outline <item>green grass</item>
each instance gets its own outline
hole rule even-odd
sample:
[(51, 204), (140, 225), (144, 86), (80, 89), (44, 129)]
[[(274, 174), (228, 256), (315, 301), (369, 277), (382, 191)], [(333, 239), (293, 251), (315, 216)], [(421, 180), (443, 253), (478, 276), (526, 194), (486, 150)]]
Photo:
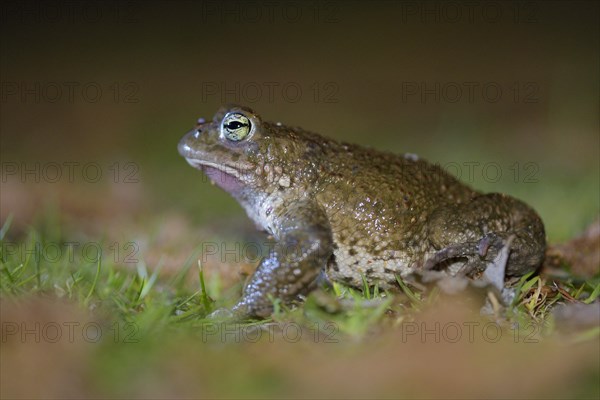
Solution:
[[(18, 302), (33, 295), (61, 298), (77, 304), (83, 309), (110, 315), (114, 322), (131, 322), (140, 327), (142, 337), (152, 321), (152, 332), (156, 331), (158, 323), (161, 329), (193, 330), (211, 321), (206, 317), (217, 308), (231, 304), (240, 293), (240, 286), (224, 292), (215, 282), (205, 282), (203, 271), (198, 261), (198, 252), (193, 252), (175, 275), (169, 276), (161, 274), (161, 264), (148, 266), (142, 261), (138, 262), (135, 269), (118, 265), (110, 257), (102, 256), (77, 263), (68, 259), (74, 257), (66, 251), (62, 251), (58, 260), (43, 252), (56, 244), (66, 250), (66, 240), (53, 234), (60, 235), (61, 229), (55, 229), (53, 233), (41, 233), (31, 228), (25, 237), (18, 242), (8, 242), (6, 238), (11, 222), (10, 217), (0, 231), (0, 239), (2, 243), (0, 293), (3, 300)], [(341, 331), (351, 336), (360, 336), (366, 333), (369, 327), (385, 319), (386, 310), (399, 310), (394, 318), (404, 318), (435, 302), (439, 294), (436, 288), (427, 292), (417, 291), (398, 278), (399, 293), (381, 292), (378, 287), (369, 287), (365, 279), (361, 291), (336, 282), (331, 290), (319, 291), (301, 306), (293, 310), (276, 303), (275, 320), (291, 319), (304, 324), (308, 315), (319, 320), (334, 320), (342, 327)], [(517, 294), (511, 307), (506, 308), (504, 316), (508, 320), (519, 321), (528, 320), (545, 325), (551, 317), (550, 311), (555, 304), (566, 300), (590, 303), (600, 295), (600, 278), (596, 277), (584, 282), (572, 276), (551, 281), (531, 273), (522, 277), (516, 289)], [(190, 279), (190, 271), (195, 269), (197, 279)], [(34, 248), (38, 244), (40, 252), (21, 250)], [(106, 249), (108, 245), (98, 241), (100, 248)]]

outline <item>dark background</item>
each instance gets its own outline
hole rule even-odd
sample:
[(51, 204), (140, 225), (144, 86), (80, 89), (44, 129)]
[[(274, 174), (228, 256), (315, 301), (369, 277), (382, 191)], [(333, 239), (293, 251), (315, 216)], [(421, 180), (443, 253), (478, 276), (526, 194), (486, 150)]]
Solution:
[[(599, 202), (599, 53), (598, 2), (249, 2), (22, 2), (2, 2), (1, 55), (1, 92), (2, 219), (13, 212), (16, 227), (28, 224), (46, 207), (60, 208), (62, 218), (73, 217), (73, 225), (98, 218), (108, 225), (120, 217), (149, 220), (176, 213), (195, 224), (245, 221), (242, 210), (228, 196), (210, 185), (177, 154), (176, 143), (201, 115), (209, 119), (222, 103), (239, 103), (250, 106), (265, 118), (313, 130), (325, 135), (399, 153), (410, 152), (440, 163), (480, 190), (508, 192), (527, 201), (539, 211), (545, 221), (551, 241), (562, 240), (579, 232), (597, 215)], [(81, 168), (91, 162), (101, 167), (102, 179), (93, 183)], [(54, 175), (48, 163), (59, 163), (63, 175), (56, 181), (44, 175)], [(76, 163), (74, 178), (68, 180), (66, 162)], [(29, 167), (39, 174), (20, 175)]]

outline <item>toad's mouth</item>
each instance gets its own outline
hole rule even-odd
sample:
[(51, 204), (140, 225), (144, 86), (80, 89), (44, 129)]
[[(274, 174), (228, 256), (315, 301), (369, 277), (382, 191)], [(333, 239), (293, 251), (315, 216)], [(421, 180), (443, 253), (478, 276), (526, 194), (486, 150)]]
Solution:
[(186, 157), (186, 161), (193, 167), (205, 171), (209, 170), (216, 171), (237, 179), (242, 180), (240, 171), (230, 166), (211, 162), (209, 161), (194, 159)]
[(238, 194), (244, 187), (243, 183), (244, 181), (242, 172), (230, 166), (211, 162), (210, 161), (194, 159), (186, 157), (186, 161), (193, 167), (203, 171), (208, 178), (215, 184), (231, 194)]

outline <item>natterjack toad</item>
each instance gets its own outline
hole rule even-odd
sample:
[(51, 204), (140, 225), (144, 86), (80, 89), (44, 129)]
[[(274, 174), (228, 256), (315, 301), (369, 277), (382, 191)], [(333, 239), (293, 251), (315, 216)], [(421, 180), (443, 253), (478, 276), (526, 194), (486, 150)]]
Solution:
[(272, 299), (278, 299), (287, 303), (310, 291), (319, 275), (352, 286), (363, 287), (363, 280), (384, 289), (397, 287), (397, 279), (425, 270), (439, 270), (450, 275), (460, 273), (472, 277), (480, 276), (505, 245), (510, 242), (505, 276), (519, 276), (535, 269), (543, 260), (545, 248), (544, 225), (535, 211), (521, 201), (499, 193), (483, 194), (470, 188), (441, 169), (413, 155), (398, 155), (339, 142), (302, 129), (264, 121), (249, 108), (233, 106), (218, 111), (211, 122), (200, 120), (196, 127), (182, 138), (177, 149), (189, 164), (205, 172), (214, 182), (232, 195), (244, 208), (251, 219), (274, 237), (277, 242), (268, 256), (264, 257), (246, 287), (242, 298), (232, 311), (238, 317), (266, 317), (272, 312)]

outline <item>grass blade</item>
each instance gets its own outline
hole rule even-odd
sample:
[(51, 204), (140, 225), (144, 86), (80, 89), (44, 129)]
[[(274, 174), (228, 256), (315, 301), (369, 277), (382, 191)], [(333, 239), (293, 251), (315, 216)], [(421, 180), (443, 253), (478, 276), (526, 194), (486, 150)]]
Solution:
[(208, 314), (209, 313), (213, 310), (212, 309), (211, 300), (210, 299), (207, 292), (205, 283), (204, 279), (203, 270), (200, 260), (198, 260), (199, 279), (201, 288), (201, 300)]
[(89, 300), (96, 287), (100, 272), (101, 266), (101, 256), (99, 256), (98, 259), (96, 273), (91, 287), (84, 301), (85, 306), (89, 305)]
[(587, 304), (589, 304), (593, 302), (600, 294), (600, 283), (598, 283), (595, 287), (593, 291), (588, 298), (584, 299), (583, 302)]
[(12, 223), (13, 218), (13, 214), (11, 213), (10, 213), (7, 218), (5, 222), (0, 230), (0, 240), (4, 240), (4, 238), (9, 229)]

